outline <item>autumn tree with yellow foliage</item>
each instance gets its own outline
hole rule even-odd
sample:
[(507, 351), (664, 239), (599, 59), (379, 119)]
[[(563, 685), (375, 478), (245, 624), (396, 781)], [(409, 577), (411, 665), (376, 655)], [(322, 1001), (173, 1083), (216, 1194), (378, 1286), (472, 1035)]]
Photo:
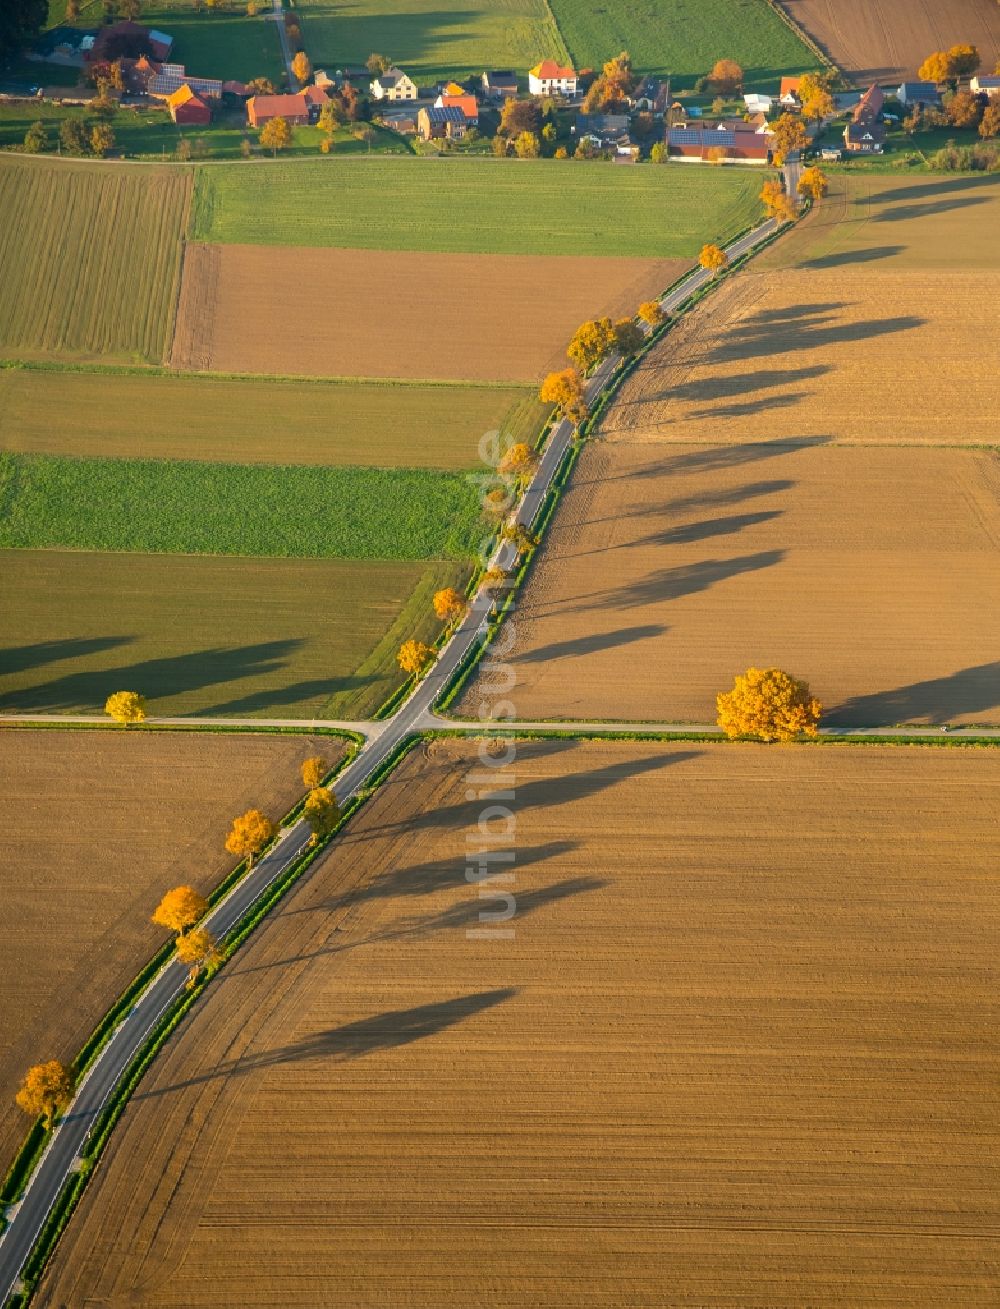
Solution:
[(225, 848), (231, 854), (247, 861), (247, 867), (251, 868), (257, 855), (276, 835), (277, 829), (274, 823), (259, 809), (251, 809), (233, 820), (233, 824), (225, 842)]
[(797, 190), (799, 194), (812, 200), (817, 203), (828, 193), (829, 185), (826, 175), (815, 165), (803, 170), (797, 185)]
[(105, 706), (105, 712), (115, 721), (124, 725), (134, 724), (143, 722), (146, 717), (146, 700), (140, 693), (132, 691), (118, 691), (108, 697)]
[(301, 767), (301, 776), (304, 785), (308, 791), (320, 786), (329, 769), (329, 762), (322, 756), (314, 756), (305, 760)]
[(276, 157), (278, 150), (283, 150), (292, 144), (292, 133), (291, 126), (285, 118), (277, 117), (267, 121), (259, 131), (259, 139), (261, 146), (272, 151), (272, 156)]
[(300, 83), (305, 83), (308, 79), (312, 70), (311, 62), (305, 51), (300, 50), (295, 56), (292, 62), (292, 70), (295, 76)]
[(430, 647), (423, 642), (415, 639), (411, 639), (403, 643), (397, 655), (397, 662), (402, 670), (409, 675), (415, 676), (422, 672), (434, 655)]
[(778, 180), (769, 180), (764, 183), (759, 196), (769, 217), (773, 219), (779, 224), (795, 220), (798, 211), (795, 204), (787, 194), (782, 182)]
[(586, 374), (594, 367), (614, 348), (615, 342), (614, 328), (610, 317), (605, 317), (598, 320), (590, 320), (579, 327), (571, 340), (566, 353), (582, 373)]
[(772, 156), (775, 164), (780, 166), (790, 154), (802, 150), (808, 144), (809, 138), (805, 125), (799, 115), (785, 112), (770, 127), (772, 138)]
[(182, 885), (172, 889), (164, 895), (152, 916), (151, 921), (157, 925), (163, 927), (179, 936), (183, 934), (205, 915), (209, 908), (207, 899), (192, 886)]
[(717, 245), (709, 243), (703, 246), (699, 255), (699, 265), (717, 276), (720, 271), (728, 265), (728, 257), (725, 251)]
[(638, 317), (652, 328), (660, 326), (665, 320), (665, 314), (659, 302), (654, 300), (641, 303), (638, 308)]
[(440, 621), (446, 623), (456, 620), (464, 611), (466, 606), (465, 601), (461, 594), (453, 587), (446, 587), (436, 592), (433, 597), (432, 604), (435, 615)]
[(539, 397), (542, 402), (555, 405), (565, 417), (578, 426), (589, 416), (583, 380), (577, 368), (570, 368), (557, 372), (550, 373), (544, 380), (540, 388)]
[(309, 792), (303, 807), (303, 818), (311, 830), (312, 836), (309, 844), (314, 845), (324, 837), (332, 834), (340, 820), (341, 814), (339, 805), (333, 793), (324, 787), (318, 787)]
[(221, 957), (216, 940), (212, 933), (207, 928), (196, 928), (184, 935), (177, 938), (176, 951), (178, 959), (189, 968), (187, 988), (192, 989), (203, 966), (207, 966), (220, 961)]
[(29, 1068), (15, 1097), (16, 1104), (23, 1112), (33, 1118), (44, 1117), (46, 1130), (52, 1127), (56, 1114), (71, 1101), (74, 1089), (74, 1078), (71, 1070), (56, 1059)]
[(791, 741), (802, 735), (815, 737), (822, 710), (821, 704), (811, 695), (807, 684), (776, 668), (762, 670), (751, 667), (746, 673), (736, 677), (733, 690), (717, 696), (718, 725), (729, 738), (752, 737), (765, 741)]
[(527, 443), (519, 442), (510, 446), (501, 459), (498, 466), (499, 471), (504, 474), (520, 477), (533, 471), (539, 461), (536, 453)]

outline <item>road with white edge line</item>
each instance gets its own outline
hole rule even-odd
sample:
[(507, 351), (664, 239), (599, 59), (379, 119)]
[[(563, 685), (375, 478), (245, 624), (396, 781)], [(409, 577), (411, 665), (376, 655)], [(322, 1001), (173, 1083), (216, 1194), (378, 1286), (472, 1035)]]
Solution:
[[(20, 1285), (21, 1271), (62, 1189), (78, 1169), (88, 1135), (107, 1100), (124, 1079), (135, 1056), (161, 1016), (184, 991), (188, 970), (174, 958), (154, 977), (100, 1051), (76, 1090), (73, 1100), (57, 1126), (17, 1205), (8, 1210), (8, 1225), (0, 1240), (0, 1303)], [(356, 796), (380, 767), (409, 737), (426, 729), (482, 730), (479, 724), (438, 719), (432, 709), (464, 662), (485, 638), (493, 608), (493, 596), (481, 589), (427, 673), (392, 716), (383, 722), (313, 724), (361, 731), (366, 742), (335, 782), (341, 806)], [(286, 830), (259, 863), (213, 908), (204, 923), (220, 941), (307, 848), (311, 832), (301, 820)], [(574, 436), (573, 424), (564, 419), (553, 426), (541, 458), (512, 521), (531, 531)], [(627, 731), (632, 732), (695, 731), (718, 732), (713, 726), (702, 729), (679, 725), (540, 723), (503, 723), (504, 727), (567, 732)], [(698, 267), (660, 299), (664, 312), (674, 312), (687, 297), (711, 280), (711, 273)], [(732, 263), (774, 232), (774, 223), (770, 219), (726, 247)], [(587, 398), (592, 403), (604, 389), (620, 360), (617, 354), (607, 359), (588, 382)], [(507, 571), (515, 565), (518, 551), (512, 542), (501, 542), (490, 563)], [(256, 725), (310, 726), (296, 720), (256, 720)], [(0, 721), (49, 721), (46, 716), (12, 715)], [(196, 727), (201, 719), (157, 720)], [(91, 719), (52, 716), (51, 722), (87, 722)]]

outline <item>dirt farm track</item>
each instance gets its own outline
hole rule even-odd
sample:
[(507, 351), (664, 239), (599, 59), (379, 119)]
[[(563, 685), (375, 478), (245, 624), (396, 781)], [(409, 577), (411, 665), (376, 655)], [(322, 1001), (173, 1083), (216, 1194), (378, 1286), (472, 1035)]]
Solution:
[(994, 0), (780, 0), (784, 9), (819, 44), (852, 80), (860, 82), (913, 79), (921, 62), (933, 51), (967, 43), (979, 47), (985, 71), (991, 71), (1000, 55), (1000, 9)]
[[(533, 381), (552, 367), (565, 367), (564, 347), (581, 321), (599, 314), (632, 315), (641, 301), (661, 292), (688, 266), (684, 261), (626, 258), (467, 255), (294, 247), (188, 244), (171, 363), (181, 369), (321, 376)], [(290, 327), (276, 326), (290, 316)]]
[(45, 1309), (107, 1305), (163, 1309), (468, 1309), (473, 1306), (789, 1309), (822, 1306), (995, 1306), (1000, 1292), (1000, 1111), (994, 971), (998, 918), (1000, 753), (957, 749), (825, 746), (797, 749), (657, 743), (521, 743), (513, 767), (517, 832), (508, 885), (517, 905), (507, 938), (476, 937), (480, 901), (464, 870), (483, 803), (466, 800), (469, 773), (481, 768), (474, 743), (440, 743), (413, 754), (316, 870), (258, 932), (144, 1079), (58, 1250), (36, 1302)]

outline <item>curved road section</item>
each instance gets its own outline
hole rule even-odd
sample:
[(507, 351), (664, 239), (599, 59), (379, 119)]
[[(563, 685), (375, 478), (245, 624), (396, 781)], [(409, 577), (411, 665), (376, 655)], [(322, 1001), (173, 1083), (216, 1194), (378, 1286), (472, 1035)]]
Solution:
[[(188, 971), (174, 959), (161, 970), (110, 1037), (84, 1077), (30, 1179), (20, 1202), (8, 1212), (9, 1225), (0, 1240), (0, 1304), (18, 1288), (21, 1271), (61, 1190), (76, 1170), (85, 1141), (107, 1099), (125, 1076), (132, 1061), (165, 1010), (184, 989)], [(351, 799), (404, 741), (427, 724), (434, 705), (473, 648), (485, 640), (493, 601), (488, 593), (480, 591), (432, 667), (393, 716), (384, 722), (338, 778), (335, 787), (342, 804)], [(301, 821), (285, 831), (266, 856), (212, 911), (205, 923), (220, 941), (306, 848), (311, 832)], [(553, 427), (538, 466), (513, 520), (530, 531), (573, 439), (574, 427), (564, 418)], [(697, 268), (660, 300), (663, 310), (670, 313), (712, 278), (710, 272)], [(726, 247), (731, 262), (746, 254), (775, 230), (770, 219)], [(614, 354), (603, 363), (587, 384), (588, 401), (594, 401), (606, 387), (621, 358)], [(508, 570), (516, 562), (516, 550), (511, 542), (501, 542), (491, 563)]]

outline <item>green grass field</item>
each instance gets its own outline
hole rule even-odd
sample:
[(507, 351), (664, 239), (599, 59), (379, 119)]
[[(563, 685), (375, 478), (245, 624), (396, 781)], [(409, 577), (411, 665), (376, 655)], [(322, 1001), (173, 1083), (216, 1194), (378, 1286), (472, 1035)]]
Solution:
[(179, 273), (180, 243), (187, 211), (191, 177), (190, 169), (99, 166), (7, 156), (0, 159), (0, 353), (17, 358), (63, 357), (161, 362), (169, 345)]
[(490, 67), (513, 68), (525, 76), (528, 68), (544, 57), (562, 58), (567, 53), (545, 0), (469, 0), (450, 9), (436, 0), (397, 0), (390, 6), (383, 0), (298, 0), (293, 6), (302, 19), (303, 40), (315, 67), (333, 68), (362, 65), (373, 50), (387, 54), (421, 83), (451, 76), (465, 76)]
[(673, 75), (677, 89), (692, 85), (696, 77), (708, 73), (718, 58), (735, 59), (744, 70), (746, 85), (763, 90), (777, 83), (782, 75), (815, 68), (816, 57), (762, 0), (632, 0), (619, 4), (596, 4), (591, 0), (550, 0), (555, 17), (577, 67), (598, 67), (622, 49), (629, 50), (636, 70)]
[(217, 557), (14, 551), (0, 554), (0, 605), (5, 616), (0, 663), (0, 712), (100, 712), (109, 693), (122, 688), (137, 688), (149, 697), (151, 713), (299, 717), (363, 717), (371, 713), (402, 680), (393, 658), (403, 639), (415, 634), (429, 640), (438, 630), (429, 601), (437, 587), (462, 583), (468, 572), (460, 564), (259, 559), (249, 568), (244, 560)]
[(538, 430), (547, 410), (533, 403), (534, 390), (509, 387), (217, 379), (207, 376), (65, 371), (0, 367), (0, 450), (85, 457), (205, 460), (212, 462), (463, 469), (476, 467), (480, 435), (510, 422)]
[(424, 470), (247, 465), (129, 459), (79, 459), (0, 453), (0, 548), (44, 548), (259, 556), (411, 560), (470, 557), (479, 536), (479, 508), (474, 485), (460, 474)]
[(503, 254), (602, 255), (694, 258), (705, 241), (727, 238), (758, 217), (760, 178), (754, 170), (645, 165), (623, 168), (611, 164), (553, 160), (516, 163), (487, 159), (437, 160), (373, 158), (345, 161), (331, 160), (263, 166), (213, 165), (198, 171), (192, 226), (194, 239), (205, 241)]

